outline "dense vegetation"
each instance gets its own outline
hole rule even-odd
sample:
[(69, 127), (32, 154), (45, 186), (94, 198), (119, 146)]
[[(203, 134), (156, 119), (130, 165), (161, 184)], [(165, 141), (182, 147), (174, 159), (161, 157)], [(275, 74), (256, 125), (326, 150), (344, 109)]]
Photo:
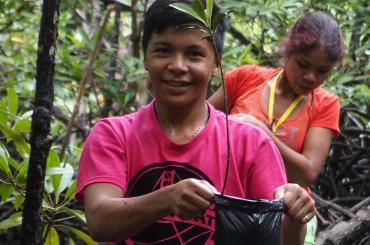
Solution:
[[(146, 80), (147, 76), (143, 67), (140, 43), (142, 16), (150, 1), (125, 0), (109, 1), (87, 0), (61, 1), (54, 81), (54, 102), (51, 134), (53, 143), (48, 155), (42, 213), (41, 218), (43, 226), (45, 243), (55, 244), (94, 243), (85, 233), (83, 212), (74, 199), (75, 179), (79, 155), (85, 138), (93, 124), (101, 117), (125, 114), (135, 110), (152, 98)], [(314, 190), (325, 199), (343, 198), (347, 196), (355, 197), (346, 203), (350, 208), (369, 194), (370, 170), (369, 156), (370, 70), (370, 49), (368, 21), (370, 17), (370, 6), (367, 0), (342, 1), (288, 0), (218, 0), (230, 13), (232, 27), (227, 35), (223, 63), (225, 71), (245, 63), (279, 65), (279, 41), (285, 35), (290, 25), (304, 12), (311, 10), (320, 10), (332, 13), (341, 25), (347, 53), (344, 60), (333, 72), (325, 87), (340, 96), (343, 109), (342, 118), (342, 128), (348, 129), (336, 139), (332, 153), (329, 159), (329, 163)], [(19, 234), (23, 208), (30, 151), (31, 118), (34, 98), (37, 54), (42, 2), (27, 0), (23, 1), (3, 0), (0, 4), (0, 227), (0, 241), (14, 244)], [(338, 190), (331, 187), (351, 182), (351, 175), (345, 175), (354, 164), (358, 175), (363, 177), (360, 182), (361, 192), (353, 191), (357, 186), (346, 184)], [(210, 86), (210, 94), (220, 85), (220, 79), (216, 78)], [(334, 166), (337, 160), (342, 160), (339, 170)], [(358, 157), (348, 163), (348, 157), (354, 154)], [(361, 129), (353, 133), (350, 128), (354, 127)], [(358, 144), (361, 149), (347, 147)], [(337, 171), (340, 177), (332, 179)], [(360, 166), (352, 163), (361, 161)], [(98, 33), (103, 33), (101, 41)], [(105, 16), (109, 22), (104, 24)]]

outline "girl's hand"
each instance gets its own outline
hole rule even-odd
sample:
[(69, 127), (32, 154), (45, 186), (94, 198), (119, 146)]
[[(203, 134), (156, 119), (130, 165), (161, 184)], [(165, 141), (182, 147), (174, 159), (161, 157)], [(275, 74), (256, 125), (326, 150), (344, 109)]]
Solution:
[(286, 213), (292, 218), (296, 221), (302, 223), (300, 224), (305, 224), (309, 222), (316, 214), (316, 210), (314, 201), (307, 192), (306, 190), (301, 187), (297, 184), (288, 183), (284, 185), (277, 188), (274, 193), (275, 198), (284, 198), (284, 205), (286, 209)]
[(237, 113), (239, 114), (235, 114), (229, 115), (230, 118), (246, 123), (252, 124), (266, 131), (266, 132), (269, 131), (268, 127), (262, 122), (255, 117), (251, 115), (243, 113)]

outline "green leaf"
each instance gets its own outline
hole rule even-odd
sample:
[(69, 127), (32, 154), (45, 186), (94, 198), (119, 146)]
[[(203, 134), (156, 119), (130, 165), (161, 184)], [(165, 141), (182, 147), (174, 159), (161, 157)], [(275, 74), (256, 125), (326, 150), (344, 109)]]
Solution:
[[(4, 83), (6, 84), (1, 84), (0, 87), (0, 91), (2, 91), (8, 88), (12, 87), (17, 84), (24, 82), (26, 81), (18, 80), (9, 80)], [(0, 56), (0, 58), (1, 57), (3, 56)], [(1, 58), (0, 59), (1, 61)]]
[(21, 195), (17, 195), (14, 200), (13, 204), (14, 204), (16, 210), (17, 210), (23, 205), (25, 198)]
[(58, 192), (61, 180), (61, 175), (64, 171), (64, 169), (60, 167), (60, 161), (59, 157), (55, 148), (52, 148), (49, 152), (47, 160), (47, 164), (46, 175), (50, 177), (51, 183), (56, 194), (58, 196), (59, 193)]
[(3, 124), (0, 124), (0, 130), (4, 133), (8, 140), (8, 141), (13, 140), (19, 153), (23, 155), (29, 155), (30, 151), (30, 147), (29, 145), (22, 136), (17, 132), (14, 129), (10, 128)]
[(17, 212), (19, 213), (14, 214), (10, 217), (9, 218), (4, 220), (0, 222), (0, 230), (4, 230), (21, 225), (22, 221), (22, 214), (21, 212)]
[(16, 184), (22, 186), (26, 185), (26, 181), (28, 168), (29, 163), (27, 162), (24, 164), (23, 165), (19, 170), (19, 171), (16, 177)]
[(56, 175), (62, 175), (65, 171), (66, 170), (62, 167), (48, 167), (46, 170), (46, 174), (47, 176)]
[(55, 209), (47, 200), (43, 199), (42, 203), (42, 207), (46, 209), (55, 210)]
[(52, 148), (49, 152), (47, 160), (47, 167), (59, 167), (61, 162), (60, 163), (60, 159), (56, 150), (56, 148)]
[(127, 6), (131, 6), (131, 0), (114, 0), (117, 2)]
[(14, 88), (15, 87), (10, 87), (12, 88), (8, 88), (7, 92), (8, 100), (8, 112), (13, 116), (15, 116), (17, 114), (18, 108), (18, 97), (16, 92)]
[(339, 84), (344, 84), (353, 80), (354, 76), (352, 75), (343, 75), (345, 76), (341, 76), (337, 82)]
[(73, 181), (73, 182), (68, 188), (65, 195), (65, 200), (71, 199), (75, 197), (74, 196), (76, 189), (76, 180)]
[(31, 129), (31, 119), (27, 118), (22, 118), (24, 119), (17, 120), (12, 128), (16, 131), (22, 133), (30, 133)]
[(10, 65), (14, 65), (14, 59), (10, 58), (12, 57), (6, 57), (8, 56), (1, 55), (0, 58), (1, 63)]
[(99, 245), (99, 243), (95, 242), (91, 237), (82, 231), (70, 226), (63, 225), (63, 227), (64, 227), (73, 233), (86, 243), (88, 245)]
[(51, 135), (54, 136), (55, 136), (60, 133), (61, 130), (64, 126), (64, 124), (60, 123), (62, 122), (56, 121), (55, 122), (51, 130)]
[(1, 170), (6, 174), (8, 175), (10, 172), (9, 164), (8, 160), (10, 157), (8, 152), (6, 148), (0, 143), (0, 170)]
[(192, 16), (201, 22), (206, 26), (208, 26), (207, 25), (206, 21), (201, 18), (192, 8), (186, 5), (179, 3), (173, 3), (175, 4), (170, 4), (170, 6), (178, 10), (186, 13)]
[(15, 169), (19, 169), (20, 165), (19, 162), (10, 157), (8, 159), (9, 165), (13, 167)]
[(191, 6), (192, 8), (203, 21), (203, 22), (207, 23), (207, 18), (203, 4), (199, 1), (201, 0), (193, 0), (191, 4)]
[[(44, 245), (59, 245), (59, 237), (57, 232), (55, 228), (54, 227), (50, 227), (50, 229), (47, 235), (46, 239), (44, 243)], [(47, 229), (47, 226), (44, 228)]]
[(212, 25), (212, 23), (213, 25), (212, 20), (213, 15), (212, 17), (213, 5), (213, 0), (206, 0), (207, 16), (207, 21), (209, 26), (212, 30), (217, 26)]
[(1, 198), (4, 202), (7, 201), (7, 200), (13, 193), (15, 189), (15, 187), (13, 185), (9, 184), (0, 183), (0, 194)]
[(46, 175), (50, 177), (52, 182), (54, 191), (56, 195), (59, 195), (59, 193), (63, 192), (67, 187), (71, 185), (74, 172), (73, 168), (70, 164), (66, 164), (65, 168), (61, 167), (57, 167), (47, 168), (46, 173)]
[(218, 14), (215, 16), (214, 17), (212, 20), (212, 28), (214, 28), (213, 32), (214, 31), (216, 31), (216, 28), (219, 24), (222, 19), (226, 14), (222, 13), (224, 14)]
[(30, 110), (25, 112), (21, 115), (21, 117), (19, 118), (24, 119), (26, 118), (31, 119), (32, 118), (33, 110)]
[(64, 169), (59, 187), (58, 192), (59, 193), (63, 192), (67, 187), (71, 185), (74, 172), (74, 171), (73, 167), (69, 164), (66, 164), (65, 168)]
[(85, 224), (86, 224), (86, 218), (84, 212), (83, 212), (80, 210), (72, 209), (65, 207), (64, 206), (61, 210), (65, 212), (73, 215), (80, 220)]
[(2, 156), (1, 149), (0, 147), (0, 170), (1, 170), (7, 174), (7, 176), (10, 172), (9, 165), (7, 159), (3, 154)]
[(75, 241), (71, 238), (69, 238), (68, 243), (70, 245), (76, 245)]
[(0, 103), (0, 124), (2, 124), (6, 125), (6, 124), (8, 120), (8, 113), (7, 106), (5, 100), (1, 100)]

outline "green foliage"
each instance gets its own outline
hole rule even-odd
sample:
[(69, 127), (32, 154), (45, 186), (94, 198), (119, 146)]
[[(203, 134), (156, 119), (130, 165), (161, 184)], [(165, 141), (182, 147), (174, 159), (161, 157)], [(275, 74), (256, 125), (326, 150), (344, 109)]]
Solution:
[[(18, 98), (13, 86), (7, 89), (7, 96), (2, 98), (2, 113), (7, 116), (0, 123), (0, 129), (5, 138), (0, 143), (0, 208), (7, 203), (12, 203), (14, 207), (14, 213), (0, 221), (0, 231), (8, 230), (20, 226), (22, 222), (22, 212), (25, 194), (28, 162), (30, 147), (26, 137), (30, 132), (30, 119), (31, 113), (27, 112), (19, 116), (18, 107)], [(86, 221), (82, 210), (67, 207), (74, 201), (74, 195), (76, 188), (76, 180), (73, 179), (74, 173), (74, 169), (70, 163), (60, 161), (57, 152), (57, 148), (53, 147), (48, 154), (47, 164), (44, 197), (42, 205), (41, 218), (44, 229), (45, 244), (59, 244), (59, 229), (64, 228), (74, 234), (80, 239), (90, 244), (95, 244), (89, 236), (77, 228), (69, 226), (69, 221), (73, 221), (76, 224), (85, 225)], [(9, 153), (9, 149), (16, 150), (18, 156), (13, 156)]]
[(184, 12), (192, 16), (203, 24), (203, 26), (193, 24), (187, 27), (192, 28), (198, 28), (204, 31), (209, 34), (212, 42), (214, 43), (214, 38), (217, 27), (221, 20), (226, 14), (222, 12), (216, 15), (212, 14), (213, 8), (213, 0), (206, 0), (206, 6), (204, 6), (200, 0), (193, 0), (191, 7), (181, 3), (175, 3), (169, 5), (176, 9)]

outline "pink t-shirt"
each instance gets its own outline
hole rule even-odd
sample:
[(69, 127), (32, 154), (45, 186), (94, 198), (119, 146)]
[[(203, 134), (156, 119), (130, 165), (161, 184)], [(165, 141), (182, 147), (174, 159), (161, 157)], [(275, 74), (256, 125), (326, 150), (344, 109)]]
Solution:
[[(225, 115), (209, 105), (210, 111), (210, 117), (204, 129), (187, 144), (176, 144), (169, 139), (157, 121), (153, 108), (153, 101), (136, 112), (128, 115), (101, 120), (95, 125), (87, 139), (81, 156), (78, 175), (76, 196), (79, 200), (83, 200), (83, 190), (89, 184), (105, 182), (116, 185), (122, 189), (127, 197), (142, 195), (159, 189), (187, 178), (195, 178), (207, 181), (221, 191), (224, 179), (227, 154)], [(273, 190), (286, 183), (285, 169), (279, 152), (270, 138), (261, 130), (253, 126), (230, 120), (229, 124), (231, 149), (229, 174), (225, 194), (245, 198), (258, 198), (273, 199)], [(169, 216), (162, 218), (127, 242), (127, 244), (134, 244), (133, 239), (139, 243), (152, 244), (158, 242), (174, 242), (178, 244), (213, 244), (215, 214), (213, 204), (201, 219), (196, 221), (192, 220), (182, 220), (175, 216)]]

